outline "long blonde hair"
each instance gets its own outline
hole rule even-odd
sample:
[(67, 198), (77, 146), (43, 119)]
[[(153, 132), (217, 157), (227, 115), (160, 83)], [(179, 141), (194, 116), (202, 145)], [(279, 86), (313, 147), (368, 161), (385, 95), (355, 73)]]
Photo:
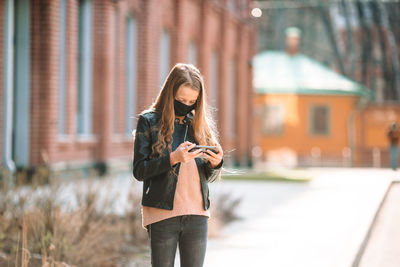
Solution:
[(214, 121), (207, 106), (206, 95), (203, 78), (199, 70), (191, 64), (177, 63), (172, 69), (168, 75), (163, 85), (161, 90), (154, 103), (151, 105), (150, 110), (154, 110), (161, 114), (161, 118), (158, 127), (157, 125), (158, 135), (158, 141), (152, 145), (152, 157), (159, 157), (167, 146), (170, 153), (172, 148), (175, 115), (174, 108), (174, 100), (179, 87), (182, 85), (188, 86), (199, 92), (198, 98), (195, 105), (194, 114), (191, 124), (193, 128), (195, 140), (200, 145), (216, 145), (218, 142), (218, 136)]

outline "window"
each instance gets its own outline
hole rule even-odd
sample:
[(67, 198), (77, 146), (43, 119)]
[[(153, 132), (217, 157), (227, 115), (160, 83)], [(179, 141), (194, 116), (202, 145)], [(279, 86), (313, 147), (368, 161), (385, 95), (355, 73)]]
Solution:
[(15, 166), (12, 160), (13, 148), (13, 137), (14, 95), (14, 87), (13, 83), (14, 73), (14, 30), (15, 26), (14, 5), (14, 0), (7, 0), (3, 2), (3, 27), (1, 28), (4, 40), (1, 44), (2, 50), (2, 65), (0, 66), (3, 70), (2, 92), (3, 94), (0, 109), (2, 109), (2, 116), (0, 120), (2, 120), (2, 131), (0, 135), (2, 139), (2, 152), (1, 150), (4, 165), (8, 170), (15, 171)]
[(130, 15), (127, 20), (126, 31), (126, 77), (126, 81), (125, 115), (126, 122), (125, 125), (125, 133), (130, 136), (133, 129), (133, 122), (136, 110), (136, 93), (137, 89), (136, 84), (136, 67), (137, 57), (136, 53), (137, 33), (137, 27), (136, 20)]
[(188, 63), (192, 64), (196, 66), (197, 66), (197, 47), (196, 43), (192, 41), (191, 43), (190, 41), (188, 52)]
[(283, 106), (279, 105), (266, 105), (264, 106), (263, 115), (263, 133), (266, 135), (281, 135), (283, 134), (284, 122), (284, 110)]
[(79, 36), (78, 34), (79, 42), (79, 57), (78, 68), (79, 72), (78, 85), (78, 134), (85, 135), (90, 135), (92, 132), (92, 62), (91, 39), (91, 0), (81, 0), (79, 3)]
[[(219, 55), (217, 51), (213, 51), (211, 55), (210, 66), (210, 78), (209, 76), (210, 82), (210, 87), (208, 91), (209, 97), (209, 101), (210, 105), (214, 108), (218, 108), (219, 90)], [(217, 119), (218, 115), (217, 117), (216, 115), (214, 119)]]
[(233, 58), (228, 65), (227, 90), (227, 102), (228, 100), (227, 107), (227, 115), (228, 133), (228, 137), (233, 138), (236, 136), (236, 96), (237, 92), (236, 75), (236, 62)]
[[(16, 166), (28, 166), (30, 162), (30, 123), (31, 119), (30, 112), (31, 84), (30, 78), (31, 76), (31, 40), (30, 42), (31, 30), (30, 19), (31, 1), (24, 0), (26, 1), (12, 1), (16, 3), (9, 3), (9, 5), (15, 5), (14, 14), (14, 29), (8, 29), (15, 31), (13, 36), (14, 54), (10, 54), (15, 58), (11, 59), (11, 60), (14, 65), (12, 71), (6, 75), (13, 74), (5, 79), (13, 78), (13, 94), (11, 98), (13, 102), (12, 129), (12, 143), (13, 141), (12, 156)], [(7, 53), (12, 53), (12, 50), (8, 50)], [(7, 23), (8, 27), (12, 25)]]
[(163, 30), (161, 37), (160, 48), (160, 86), (162, 86), (164, 82), (164, 81), (168, 75), (170, 67), (170, 35), (168, 31), (167, 30)]
[(311, 134), (314, 135), (329, 135), (330, 131), (330, 126), (329, 128), (330, 120), (330, 110), (328, 106), (322, 105), (313, 105), (315, 106), (311, 106)]
[(66, 133), (65, 125), (66, 117), (65, 119), (66, 109), (66, 91), (65, 87), (66, 71), (66, 0), (60, 0), (60, 35), (59, 42), (60, 40), (59, 63), (59, 79), (58, 112), (58, 134), (62, 135)]

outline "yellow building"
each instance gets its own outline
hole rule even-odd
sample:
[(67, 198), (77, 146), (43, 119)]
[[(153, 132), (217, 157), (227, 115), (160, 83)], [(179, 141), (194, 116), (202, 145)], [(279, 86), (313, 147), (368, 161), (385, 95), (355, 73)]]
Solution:
[(351, 166), (355, 161), (355, 154), (360, 123), (359, 118), (371, 96), (370, 91), (361, 85), (343, 76), (336, 73), (318, 62), (301, 54), (293, 54), (277, 51), (266, 51), (257, 55), (253, 61), (254, 80), (253, 84), (256, 91), (255, 99), (256, 121), (256, 139), (260, 149), (255, 153), (268, 163), (290, 166)]

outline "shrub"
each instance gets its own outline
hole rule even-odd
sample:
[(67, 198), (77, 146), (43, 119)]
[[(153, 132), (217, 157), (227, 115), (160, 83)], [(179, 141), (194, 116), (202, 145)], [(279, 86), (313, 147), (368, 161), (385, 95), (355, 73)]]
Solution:
[[(141, 205), (140, 200), (141, 192), (133, 185), (128, 195), (128, 205), (122, 214), (117, 214), (114, 207), (117, 195), (113, 193), (107, 179), (97, 179), (81, 178), (64, 182), (53, 174), (46, 184), (41, 183), (43, 177), (33, 176), (30, 186), (22, 185), (12, 188), (8, 181), (12, 178), (3, 170), (1, 170), (0, 193), (0, 266), (121, 266), (130, 265), (134, 262), (148, 264), (149, 260), (149, 245), (147, 232), (142, 226)], [(238, 218), (235, 212), (241, 199), (233, 199), (229, 193), (225, 193), (216, 198), (213, 202), (212, 220), (209, 224), (219, 224), (218, 231), (221, 226)]]

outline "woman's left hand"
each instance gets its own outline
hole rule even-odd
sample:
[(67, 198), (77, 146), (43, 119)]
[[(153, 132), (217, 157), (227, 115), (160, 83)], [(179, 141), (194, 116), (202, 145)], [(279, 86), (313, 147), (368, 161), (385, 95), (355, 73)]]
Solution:
[(216, 144), (217, 150), (218, 148), (218, 152), (217, 154), (212, 151), (208, 149), (204, 152), (203, 151), (202, 156), (206, 158), (210, 163), (212, 168), (214, 168), (218, 166), (221, 162), (223, 157), (223, 152), (222, 147), (218, 144)]

